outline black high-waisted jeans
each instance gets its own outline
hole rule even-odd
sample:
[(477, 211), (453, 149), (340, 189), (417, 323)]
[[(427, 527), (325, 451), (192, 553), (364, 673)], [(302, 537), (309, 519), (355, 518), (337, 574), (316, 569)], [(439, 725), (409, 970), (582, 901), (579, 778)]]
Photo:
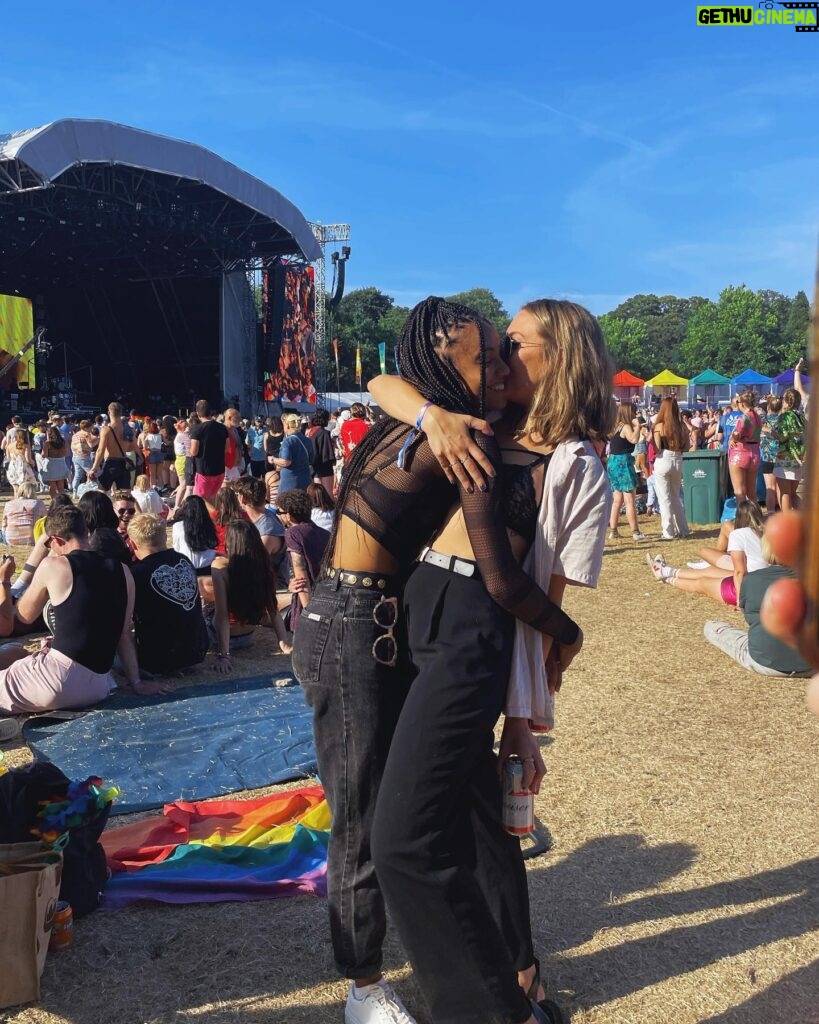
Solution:
[[(381, 970), (385, 919), (384, 900), (376, 878), (370, 851), (370, 834), (376, 799), (391, 738), (406, 691), (406, 669), (402, 658), (393, 669), (377, 663), (371, 654), (374, 641), (385, 632), (373, 621), (373, 609), (383, 592), (350, 587), (325, 577), (318, 582), (308, 607), (300, 615), (294, 638), (293, 669), (313, 710), (313, 725), (319, 772), (332, 815), (327, 878), (331, 934), (337, 969), (346, 977), (361, 980)], [(407, 648), (398, 625), (399, 648)], [(382, 591), (393, 596), (397, 589)]]
[(531, 1016), (531, 1007), (518, 984), (516, 972), (533, 964), (527, 885), (519, 841), (505, 832), (501, 819), (502, 797), (492, 733), (503, 707), (509, 677), (514, 620), (490, 599), (483, 583), (428, 564), (418, 564), (403, 588), (412, 680), (388, 753), (373, 824), (372, 849), (378, 878), (435, 1024), (519, 1024)]

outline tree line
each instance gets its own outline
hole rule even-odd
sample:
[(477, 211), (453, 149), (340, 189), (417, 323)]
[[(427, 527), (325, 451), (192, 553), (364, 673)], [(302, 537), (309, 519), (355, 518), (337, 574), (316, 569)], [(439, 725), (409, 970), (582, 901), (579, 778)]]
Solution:
[[(666, 367), (688, 378), (709, 367), (731, 378), (749, 367), (773, 377), (805, 355), (811, 308), (804, 290), (791, 297), (772, 290), (754, 291), (741, 284), (723, 289), (717, 301), (699, 297), (684, 298), (643, 294), (633, 296), (598, 318), (617, 369), (626, 369), (648, 380)], [(328, 310), (327, 338), (339, 338), (340, 390), (358, 390), (355, 372), (356, 344), (361, 347), (363, 385), (379, 372), (379, 341), (386, 344), (386, 372), (396, 373), (393, 354), (403, 324), (410, 311), (373, 286), (348, 292), (334, 310)], [(503, 333), (511, 316), (490, 289), (478, 288), (447, 297), (478, 310)], [(335, 390), (335, 368), (331, 351), (328, 368), (327, 390)]]

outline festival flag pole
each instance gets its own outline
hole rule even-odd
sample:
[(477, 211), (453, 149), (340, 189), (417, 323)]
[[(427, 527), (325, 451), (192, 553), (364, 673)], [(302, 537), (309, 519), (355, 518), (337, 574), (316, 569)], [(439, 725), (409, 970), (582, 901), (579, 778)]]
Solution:
[(363, 404), (362, 370), (361, 351), (360, 342), (356, 342), (356, 355), (355, 370), (357, 382), (359, 387), (360, 400)]

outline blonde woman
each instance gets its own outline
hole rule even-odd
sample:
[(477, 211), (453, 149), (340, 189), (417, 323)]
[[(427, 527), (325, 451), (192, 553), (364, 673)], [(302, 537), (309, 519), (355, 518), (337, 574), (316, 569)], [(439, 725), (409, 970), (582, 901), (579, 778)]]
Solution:
[(654, 466), (655, 488), (660, 507), (662, 540), (670, 540), (680, 537), (688, 537), (689, 531), (681, 492), (682, 482), (682, 453), (689, 448), (689, 435), (682, 419), (676, 397), (667, 397), (662, 401), (652, 428), (652, 435), (657, 456)]
[(764, 529), (764, 519), (760, 508), (754, 501), (744, 500), (738, 504), (733, 530), (728, 534), (725, 556), (721, 556), (716, 563), (705, 568), (684, 568), (678, 569), (668, 566), (663, 556), (659, 554), (652, 559), (647, 553), (646, 558), (656, 579), (689, 593), (701, 594), (730, 606), (736, 606), (742, 580), (746, 574), (766, 567), (768, 562), (761, 549), (761, 540)]
[(37, 483), (36, 467), (32, 452), (29, 432), (22, 427), (18, 427), (14, 436), (10, 432), (6, 449), (9, 459), (6, 474), (8, 481), (12, 486), (15, 499), (20, 496), (20, 485), (26, 481)]
[(629, 402), (621, 402), (618, 409), (614, 432), (609, 440), (609, 454), (606, 465), (608, 478), (613, 492), (613, 502), (609, 524), (609, 539), (613, 540), (618, 538), (618, 525), (621, 509), (625, 503), (626, 514), (633, 540), (643, 541), (648, 539), (640, 530), (636, 509), (636, 491), (637, 483), (634, 453), (635, 447), (641, 438), (641, 424), (636, 415), (635, 406)]
[(18, 487), (18, 496), (7, 502), (3, 511), (3, 522), (2, 539), (6, 545), (31, 547), (35, 540), (33, 531), (35, 523), (48, 513), (43, 501), (38, 498), (36, 484), (30, 480), (24, 480)]

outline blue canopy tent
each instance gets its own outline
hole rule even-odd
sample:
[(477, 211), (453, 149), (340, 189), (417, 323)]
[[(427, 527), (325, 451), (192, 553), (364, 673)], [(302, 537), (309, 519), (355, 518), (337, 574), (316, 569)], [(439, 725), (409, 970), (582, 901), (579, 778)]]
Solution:
[(689, 380), (689, 404), (703, 404), (715, 405), (721, 403), (726, 403), (730, 400), (731, 380), (726, 376), (720, 374), (709, 368)]
[[(794, 369), (790, 368), (779, 375), (773, 381), (774, 390), (777, 394), (781, 394), (786, 389), (794, 386)], [(808, 374), (801, 372), (803, 384), (808, 385)]]
[(749, 388), (765, 388), (770, 389), (773, 383), (773, 378), (763, 375), (752, 369), (748, 368), (730, 381), (730, 394), (733, 396), (740, 392)]

